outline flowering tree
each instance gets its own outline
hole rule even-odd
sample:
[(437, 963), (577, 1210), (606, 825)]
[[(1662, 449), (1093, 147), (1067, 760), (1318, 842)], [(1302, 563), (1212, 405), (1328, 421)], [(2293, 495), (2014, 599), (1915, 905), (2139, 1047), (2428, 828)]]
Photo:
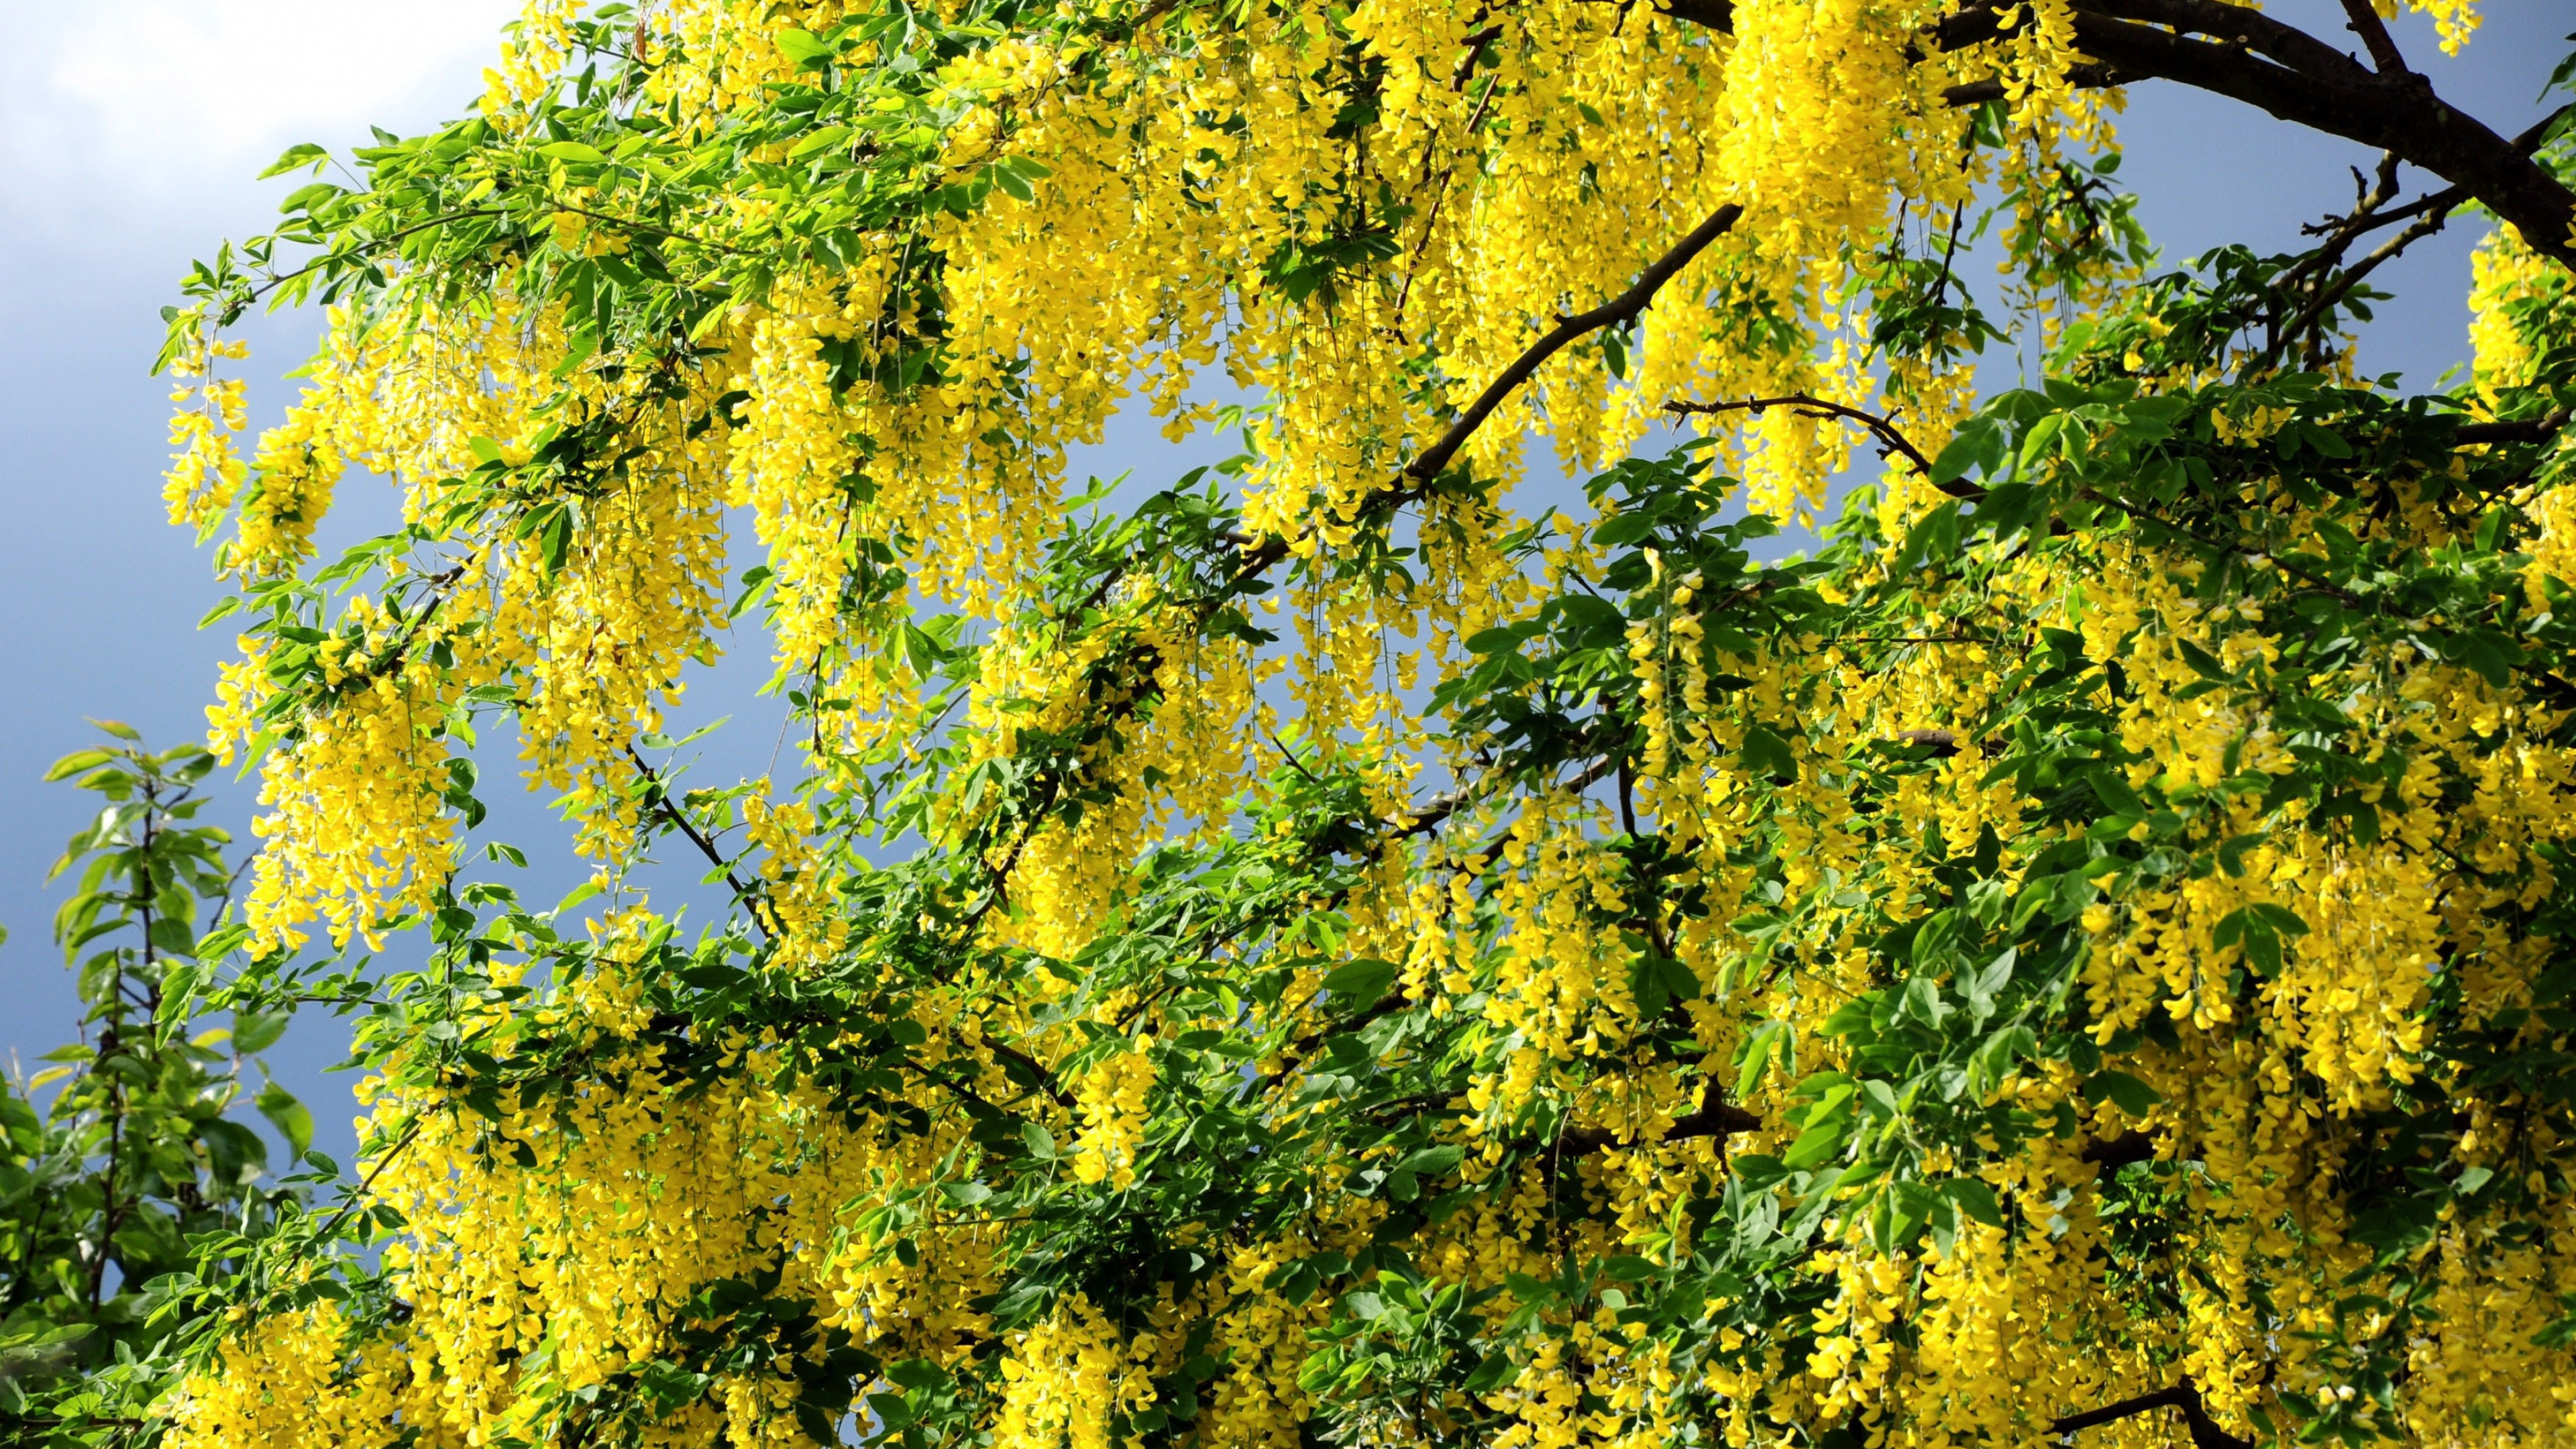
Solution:
[[(248, 624), (214, 712), (214, 747), (261, 770), (264, 838), (241, 908), (170, 985), (163, 1019), (319, 998), (356, 1017), (373, 1127), (347, 1192), (167, 1292), (190, 1378), (137, 1421), (183, 1445), (677, 1445), (1934, 1444), (2576, 1441), (2569, 843), (2576, 786), (2569, 146), (2549, 127), (2505, 138), (2441, 97), (2361, 0), (2319, 34), (2220, 0), (1375, 0), (1346, 8), (1200, 0), (534, 3), (473, 117), (314, 167), (282, 229), (199, 266), (165, 360), (190, 381), (171, 507), (212, 533)], [(2139, 85), (2189, 85), (2387, 153), (2301, 254), (2231, 247), (2159, 275), (2114, 181), (2112, 98)], [(2383, 261), (2468, 209), (2500, 220), (2478, 261), (2475, 376), (2443, 395), (2373, 383), (2354, 350)], [(662, 730), (689, 673), (745, 624), (762, 630), (799, 747), (782, 776), (691, 789)], [(597, 869), (588, 921), (515, 896), (468, 752), (505, 722)], [(1065, 456), (1123, 406), (1243, 433), (1243, 455), (1117, 508), (1064, 487)], [(244, 456), (230, 323), (253, 306), (330, 304), (304, 398)], [(312, 530), (352, 465), (402, 489), (405, 528), (316, 567)], [(735, 908), (686, 930), (645, 896), (649, 859), (695, 861)], [(1535, 434), (1586, 484), (1551, 508), (1522, 488)], [(408, 930), (427, 947), (417, 970), (360, 965), (348, 949)], [(1955, 265), (1991, 221), (2009, 261), (1983, 294)], [(2471, 0), (2408, 0), (2463, 43)], [(758, 563), (727, 557), (729, 509), (756, 519)], [(2016, 349), (2023, 387), (1975, 368), (1990, 341)], [(1218, 366), (1257, 406), (1220, 410), (1199, 381)]]

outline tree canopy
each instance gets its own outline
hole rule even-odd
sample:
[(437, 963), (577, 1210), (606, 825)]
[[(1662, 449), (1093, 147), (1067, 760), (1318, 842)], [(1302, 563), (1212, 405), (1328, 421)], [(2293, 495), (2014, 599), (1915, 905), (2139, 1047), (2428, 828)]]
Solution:
[[(260, 775), (261, 842), (240, 901), (156, 990), (165, 1034), (212, 1010), (342, 1012), (368, 1068), (364, 1160), (338, 1189), (196, 1237), (203, 1266), (159, 1281), (155, 1375), (51, 1419), (51, 1434), (187, 1446), (1564, 1446), (2576, 1444), (2576, 797), (2576, 368), (2566, 114), (2509, 138), (2437, 93), (2366, 0), (2301, 7), (2329, 32), (2217, 0), (1366, 0), (531, 2), (473, 115), (430, 134), (292, 151), (285, 223), (195, 269), (163, 359), (184, 381), (170, 508), (216, 543), (243, 646), (212, 711), (212, 749)], [(2120, 95), (2185, 85), (2237, 100), (2246, 144), (2300, 125), (2386, 152), (2298, 252), (2253, 237), (2166, 270), (2116, 176)], [(2471, 375), (2413, 392), (2368, 367), (2373, 273), (2448, 220), (2484, 213)], [(794, 729), (770, 778), (697, 781), (670, 711), (719, 648), (766, 652)], [(572, 823), (596, 893), (547, 910), (511, 888), (518, 848), (486, 839), (475, 750), (508, 741)], [(1231, 462), (1110, 494), (1069, 484), (1066, 458), (1123, 408), (1242, 438)], [(330, 308), (300, 401), (247, 445), (238, 318), (297, 302)], [(351, 469), (401, 490), (404, 528), (324, 563), (313, 531)], [(655, 906), (653, 860), (724, 888), (716, 920)], [(2472, 44), (2473, 0), (2407, 0)]]

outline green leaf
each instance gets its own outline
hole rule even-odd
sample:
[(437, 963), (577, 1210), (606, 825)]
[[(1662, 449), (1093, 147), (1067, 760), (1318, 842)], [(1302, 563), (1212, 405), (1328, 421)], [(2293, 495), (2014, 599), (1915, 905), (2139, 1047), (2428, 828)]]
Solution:
[(2274, 930), (2284, 935), (2306, 935), (2309, 929), (2303, 919), (2286, 907), (2272, 902), (2260, 902), (2246, 908), (2249, 915), (2260, 919)]
[(2268, 832), (2256, 831), (2231, 837), (2220, 846), (2217, 855), (2220, 866), (2229, 877), (2241, 877), (2245, 874), (2244, 855), (2267, 840)]
[(265, 1084), (254, 1100), (260, 1113), (270, 1121), (287, 1140), (290, 1158), (300, 1158), (312, 1145), (315, 1124), (311, 1112), (288, 1091), (272, 1081)]
[(1761, 724), (1747, 725), (1741, 755), (1747, 773), (1779, 779), (1794, 779), (1797, 773), (1795, 758), (1788, 741), (1779, 734)]
[(1899, 999), (1898, 1015), (1899, 1019), (1915, 1021), (1937, 1030), (1952, 1009), (1941, 993), (1937, 982), (1928, 977), (1916, 977), (1908, 981)]
[(2234, 683), (2233, 677), (2212, 655), (2190, 640), (2178, 637), (2174, 640), (2177, 651), (2190, 668), (2207, 678), (2220, 683)]
[(1603, 548), (1616, 548), (1636, 543), (1651, 535), (1654, 528), (1654, 517), (1642, 509), (1631, 512), (1623, 511), (1603, 519), (1593, 527), (1594, 542)]
[(568, 559), (572, 537), (572, 513), (568, 507), (556, 506), (546, 521), (540, 536), (540, 549), (545, 571), (549, 577), (560, 573)]
[(854, 133), (849, 126), (835, 125), (825, 127), (806, 137), (790, 149), (788, 159), (797, 160), (834, 146), (848, 139)]
[(1395, 983), (1398, 970), (1392, 963), (1374, 958), (1358, 958), (1339, 966), (1326, 975), (1322, 984), (1337, 1000), (1345, 1003), (1354, 1010), (1362, 1010), (1375, 1005), (1387, 995)]
[(109, 750), (92, 748), (74, 752), (58, 759), (47, 769), (42, 778), (47, 783), (57, 782), (108, 762), (115, 757)]
[(2099, 1102), (2107, 1098), (2123, 1112), (2133, 1117), (2143, 1117), (2162, 1099), (2160, 1094), (2136, 1077), (2117, 1071), (2104, 1071), (2096, 1074), (2083, 1085), (2083, 1097), (2089, 1102)]
[(551, 158), (575, 162), (596, 164), (605, 163), (608, 158), (592, 146), (576, 141), (565, 140), (548, 143), (535, 148), (537, 154)]
[(1467, 1376), (1463, 1387), (1471, 1394), (1489, 1394), (1509, 1386), (1519, 1378), (1520, 1366), (1505, 1353), (1498, 1351), (1483, 1358)]
[(1735, 1087), (1735, 1099), (1740, 1102), (1751, 1099), (1775, 1053), (1785, 1054), (1787, 1047), (1787, 1025), (1780, 1020), (1765, 1020), (1754, 1028), (1738, 1051), (1739, 1072)]
[(317, 169), (329, 158), (327, 148), (311, 143), (299, 143), (290, 147), (274, 162), (259, 174), (258, 179), (265, 180), (299, 168), (310, 167)]
[(2005, 1225), (1999, 1206), (1990, 1185), (1978, 1178), (1963, 1177), (1952, 1179), (1942, 1185), (1941, 1191), (1965, 1216), (1988, 1226), (2000, 1228)]
[(1935, 459), (1930, 480), (1937, 486), (1960, 479), (1972, 466), (1991, 474), (2002, 460), (2008, 441), (2002, 426), (1995, 418), (1980, 416), (1965, 421)]
[(1838, 1119), (1805, 1130), (1793, 1143), (1782, 1159), (1783, 1165), (1792, 1170), (1802, 1170), (1823, 1161), (1839, 1147), (1846, 1133), (1848, 1120)]
[(1464, 1151), (1462, 1146), (1451, 1144), (1422, 1149), (1409, 1155), (1400, 1162), (1395, 1170), (1420, 1176), (1438, 1176), (1454, 1170), (1463, 1159)]
[(774, 38), (780, 50), (790, 58), (800, 63), (830, 57), (834, 52), (834, 47), (807, 30), (789, 28), (777, 32)]
[(254, 1055), (275, 1044), (284, 1034), (291, 1020), (291, 1013), (283, 1012), (264, 1013), (247, 1011), (236, 1011), (232, 1039), (236, 1050), (245, 1055)]

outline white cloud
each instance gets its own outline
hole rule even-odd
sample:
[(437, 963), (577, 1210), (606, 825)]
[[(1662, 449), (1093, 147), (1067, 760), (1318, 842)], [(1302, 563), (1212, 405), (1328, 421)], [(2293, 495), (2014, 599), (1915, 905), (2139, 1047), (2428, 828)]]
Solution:
[(502, 28), (518, 11), (512, 0), (0, 0), (0, 32), (12, 38), (0, 67), (0, 162), (23, 198), (30, 188), (81, 211), (123, 203), (167, 204), (237, 187), (288, 145), (310, 139), (340, 149), (367, 141), (369, 123), (414, 130), (458, 113), (480, 90), (480, 73), (496, 52)]

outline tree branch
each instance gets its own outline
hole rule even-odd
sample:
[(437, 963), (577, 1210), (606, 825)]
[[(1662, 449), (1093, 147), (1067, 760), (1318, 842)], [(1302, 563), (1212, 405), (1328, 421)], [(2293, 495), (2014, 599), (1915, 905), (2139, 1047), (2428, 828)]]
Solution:
[[(2305, 332), (2319, 323), (2325, 312), (2345, 299), (2368, 275), (2415, 243), (2441, 231), (2447, 223), (2451, 207), (2446, 206), (2427, 209), (2406, 228), (2383, 243), (2368, 256), (2328, 282), (2320, 282), (2316, 295), (2280, 332), (2266, 352), (2265, 363), (2275, 362)], [(2312, 345), (2308, 352), (2312, 360), (2318, 348)]]
[[(1943, 105), (1953, 109), (1966, 108), (2007, 98), (2006, 83), (2000, 76), (1947, 87), (1942, 93)], [(2102, 89), (2127, 84), (2134, 78), (2121, 73), (2111, 66), (2098, 62), (2080, 62), (2069, 66), (2064, 75), (2070, 85), (2078, 89)]]
[[(2344, 0), (2352, 24), (2381, 67), (2377, 72), (2304, 31), (2227, 0), (2078, 0), (2071, 10), (2079, 47), (2093, 59), (2073, 64), (2064, 77), (2077, 87), (2098, 88), (2160, 78), (2229, 96), (2282, 119), (2389, 151), (2455, 184), (2517, 228), (2528, 246), (2576, 270), (2576, 193), (2482, 123), (2436, 96), (2426, 78), (2410, 69), (2365, 0)], [(1938, 50), (1953, 51), (1999, 39), (2028, 20), (2029, 9), (2006, 0), (1973, 0), (1926, 30)], [(1674, 0), (1659, 12), (1677, 20), (1730, 32), (1733, 8), (1723, 0)], [(2004, 82), (1996, 77), (1947, 88), (1943, 103), (1961, 108), (2003, 98)]]
[(1668, 0), (1656, 6), (1657, 12), (1673, 19), (1727, 34), (1732, 34), (1733, 0)]
[(2132, 1130), (2113, 1138), (2092, 1140), (2080, 1151), (2080, 1160), (2114, 1172), (2127, 1165), (2155, 1160), (2155, 1139), (2148, 1133)]
[(1742, 206), (1731, 203), (1721, 206), (1670, 251), (1649, 265), (1628, 291), (1597, 308), (1564, 319), (1490, 382), (1441, 438), (1404, 468), (1403, 475), (1418, 484), (1428, 484), (1439, 476), (1489, 415), (1542, 365), (1567, 346), (1595, 330), (1636, 320), (1664, 284), (1741, 218)]
[[(1862, 410), (1799, 392), (1782, 396), (1710, 403), (1676, 400), (1667, 402), (1661, 410), (1677, 416), (1706, 415), (1749, 410), (1758, 413), (1775, 406), (1791, 408), (1812, 418), (1839, 418), (1857, 422), (1882, 441), (1889, 450), (1905, 455), (1927, 481), (1933, 476), (1933, 462), (1888, 419)], [(1982, 500), (1985, 489), (1954, 479), (1950, 483), (1933, 485), (1949, 496), (1971, 502)]]
[[(1410, 837), (1432, 833), (1453, 814), (1475, 798), (1475, 791), (1462, 787), (1425, 802), (1420, 808), (1406, 812), (1407, 824), (1391, 830), (1377, 842), (1379, 848)], [(1572, 777), (1551, 787), (1572, 794), (1578, 794), (1612, 774), (1623, 756), (1606, 753)]]
[(2064, 1416), (2051, 1422), (2045, 1432), (2052, 1437), (2061, 1436), (2164, 1408), (2179, 1409), (2196, 1449), (2253, 1449), (2252, 1441), (2224, 1431), (2209, 1414), (2196, 1385), (2187, 1377), (2176, 1386), (2127, 1399), (2098, 1409)]
[(218, 320), (218, 325), (226, 325), (249, 305), (257, 302), (276, 289), (336, 262), (350, 261), (398, 243), (413, 235), (461, 221), (502, 216), (507, 213), (497, 208), (478, 208), (435, 217), (409, 225), (360, 245), (332, 249), (289, 272), (265, 277), (249, 287), (236, 306), (229, 307)]
[(2374, 67), (2383, 75), (2406, 74), (2410, 71), (2384, 22), (2368, 0), (2342, 0), (2348, 17), (2347, 28), (2360, 36), (2372, 58)]
[[(1631, 289), (1604, 305), (1560, 322), (1497, 375), (1440, 438), (1399, 472), (1398, 486), (1372, 496), (1363, 506), (1362, 514), (1390, 511), (1423, 495), (1494, 410), (1556, 353), (1588, 333), (1638, 317), (1662, 287), (1719, 236), (1731, 229), (1742, 213), (1741, 206), (1730, 202), (1717, 210), (1671, 250), (1648, 266)], [(1246, 580), (1287, 558), (1293, 545), (1289, 537), (1274, 534), (1248, 546), (1235, 579)]]
[[(1722, 1138), (1759, 1129), (1764, 1125), (1761, 1117), (1725, 1101), (1721, 1084), (1714, 1075), (1707, 1080), (1699, 1107), (1689, 1114), (1675, 1118), (1670, 1129), (1654, 1144), (1630, 1144), (1635, 1145), (1659, 1145), (1706, 1137)], [(1585, 1156), (1619, 1144), (1616, 1134), (1609, 1129), (1600, 1127), (1567, 1128), (1555, 1140), (1556, 1150), (1566, 1156)]]
[(2565, 429), (2571, 420), (2570, 412), (2560, 410), (2539, 418), (2468, 424), (2457, 429), (2453, 440), (2460, 445), (2535, 443), (2547, 441)]
[(630, 742), (624, 749), (646, 784), (648, 796), (647, 809), (658, 811), (666, 821), (675, 827), (713, 864), (723, 870), (726, 883), (737, 899), (754, 907), (750, 913), (755, 926), (766, 939), (771, 935), (770, 928), (757, 907), (754, 892), (734, 874), (732, 864), (672, 801), (665, 783)]
[[(2122, 80), (2165, 79), (2231, 97), (2288, 121), (2384, 150), (2458, 185), (2516, 227), (2534, 250), (2575, 269), (2576, 195), (2511, 142), (2437, 96), (2422, 76), (2402, 68), (2375, 73), (2316, 38), (2258, 12), (2218, 0), (2078, 0), (2071, 11), (2077, 45)], [(1978, 0), (1931, 29), (1935, 45), (1953, 51), (2003, 37), (2028, 15), (1996, 0)]]

